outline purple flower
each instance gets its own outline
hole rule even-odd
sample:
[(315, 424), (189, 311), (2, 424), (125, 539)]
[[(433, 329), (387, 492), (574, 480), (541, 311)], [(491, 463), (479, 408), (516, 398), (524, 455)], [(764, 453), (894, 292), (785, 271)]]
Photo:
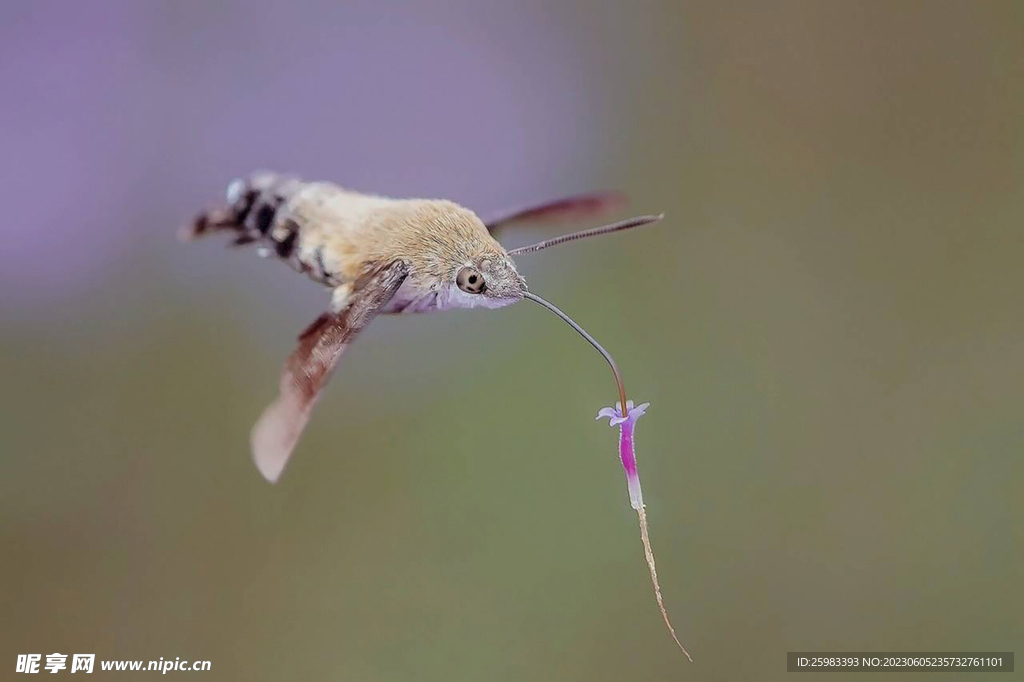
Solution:
[(655, 561), (650, 541), (648, 527), (640, 482), (637, 469), (634, 442), (634, 431), (637, 420), (644, 414), (650, 403), (644, 403), (635, 407), (632, 400), (625, 400), (626, 415), (623, 415), (621, 405), (601, 408), (595, 419), (609, 418), (611, 427), (618, 426), (620, 430), (619, 443), (619, 455), (626, 476), (631, 505), (638, 515), (645, 556), (655, 593), (656, 601), (666, 626), (677, 645), (692, 663), (692, 658), (677, 636), (671, 623), (664, 605), (656, 570)]
[(632, 508), (638, 511), (644, 508), (641, 486), (637, 469), (633, 434), (636, 421), (644, 414), (650, 403), (644, 403), (635, 407), (632, 400), (626, 400), (627, 415), (623, 417), (621, 406), (605, 407), (601, 409), (595, 419), (609, 418), (611, 427), (620, 426), (619, 452), (621, 463), (626, 474), (628, 491)]

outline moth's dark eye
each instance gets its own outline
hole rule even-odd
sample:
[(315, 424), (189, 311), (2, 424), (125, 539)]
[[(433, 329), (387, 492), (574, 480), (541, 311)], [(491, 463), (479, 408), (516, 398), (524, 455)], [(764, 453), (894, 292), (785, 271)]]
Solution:
[(457, 286), (462, 290), (468, 293), (475, 294), (479, 294), (483, 292), (485, 288), (485, 282), (481, 273), (474, 268), (470, 267), (464, 267), (458, 272), (456, 280)]

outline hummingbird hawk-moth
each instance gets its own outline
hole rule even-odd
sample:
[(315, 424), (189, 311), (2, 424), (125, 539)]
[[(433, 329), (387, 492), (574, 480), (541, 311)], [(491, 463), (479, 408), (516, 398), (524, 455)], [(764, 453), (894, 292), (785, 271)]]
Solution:
[(611, 356), (577, 324), (551, 304), (528, 290), (511, 257), (566, 242), (649, 224), (663, 216), (643, 216), (559, 237), (508, 251), (494, 237), (500, 229), (514, 223), (582, 218), (602, 214), (623, 204), (621, 196), (614, 193), (585, 194), (504, 212), (485, 218), (451, 201), (426, 199), (395, 199), (356, 192), (327, 182), (310, 182), (272, 173), (257, 173), (244, 180), (234, 180), (228, 187), (225, 205), (201, 214), (181, 232), (185, 241), (214, 232), (230, 233), (233, 245), (255, 245), (261, 254), (281, 260), (332, 291), (330, 307), (300, 334), (297, 346), (287, 360), (280, 382), (279, 396), (263, 413), (251, 432), (252, 455), (261, 474), (272, 483), (279, 478), (306, 425), (318, 397), (346, 348), (376, 315), (425, 312), (461, 308), (499, 308), (527, 299), (540, 303), (569, 323), (603, 354), (617, 376), (622, 412), (626, 410), (625, 391)]

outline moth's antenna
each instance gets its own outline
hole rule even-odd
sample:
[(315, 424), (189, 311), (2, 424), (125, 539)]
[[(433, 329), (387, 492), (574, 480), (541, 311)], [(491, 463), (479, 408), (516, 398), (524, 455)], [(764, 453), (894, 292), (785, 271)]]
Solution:
[(657, 222), (664, 218), (664, 213), (657, 215), (639, 216), (603, 226), (589, 229), (545, 240), (532, 245), (516, 248), (508, 251), (508, 254), (513, 256), (542, 250), (552, 246), (589, 237), (625, 230)]
[(545, 307), (559, 317), (569, 325), (593, 346), (604, 358), (612, 370), (618, 389), (622, 416), (627, 416), (626, 399), (626, 394), (621, 374), (612, 356), (585, 330), (556, 306), (537, 295), (527, 292), (524, 297)]

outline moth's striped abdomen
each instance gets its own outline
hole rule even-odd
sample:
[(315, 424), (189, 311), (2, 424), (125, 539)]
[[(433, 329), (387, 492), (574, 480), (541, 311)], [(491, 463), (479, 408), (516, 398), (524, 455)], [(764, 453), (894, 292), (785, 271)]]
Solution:
[(183, 233), (184, 239), (192, 239), (209, 233), (227, 231), (236, 233), (232, 245), (257, 244), (261, 249), (261, 255), (274, 256), (317, 281), (330, 286), (337, 286), (335, 275), (326, 269), (320, 247), (302, 248), (303, 226), (291, 216), (290, 203), (306, 185), (296, 178), (272, 173), (257, 173), (246, 179), (236, 179), (229, 184), (226, 195), (228, 206), (201, 213)]

